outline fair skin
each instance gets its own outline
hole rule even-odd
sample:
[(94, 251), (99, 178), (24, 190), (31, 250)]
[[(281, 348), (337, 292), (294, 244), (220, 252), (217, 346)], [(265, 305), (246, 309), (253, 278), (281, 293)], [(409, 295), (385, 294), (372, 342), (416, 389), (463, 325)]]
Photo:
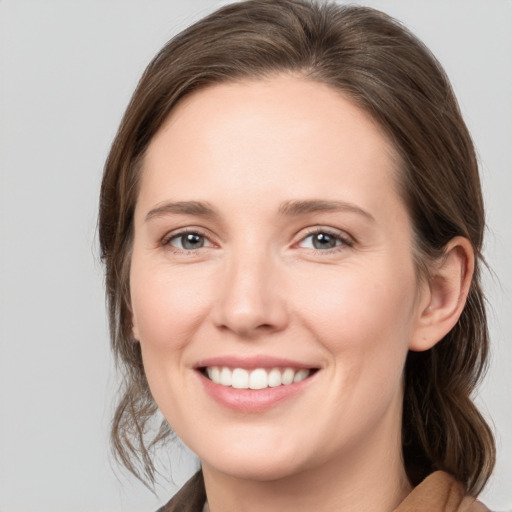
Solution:
[[(216, 85), (190, 95), (179, 104), (149, 146), (144, 162), (134, 221), (135, 230), (130, 280), (134, 337), (140, 341), (146, 374), (155, 401), (177, 434), (200, 457), (211, 512), (364, 511), (390, 511), (411, 491), (401, 459), (401, 423), (403, 368), (408, 350), (428, 350), (452, 328), (462, 309), (472, 273), (473, 256), (467, 240), (456, 237), (447, 248), (447, 257), (433, 267), (431, 280), (419, 279), (413, 262), (411, 222), (396, 185), (398, 158), (383, 131), (364, 113), (331, 87), (294, 76), (279, 76), (263, 81), (246, 81)], [(283, 385), (285, 368), (298, 382)]]

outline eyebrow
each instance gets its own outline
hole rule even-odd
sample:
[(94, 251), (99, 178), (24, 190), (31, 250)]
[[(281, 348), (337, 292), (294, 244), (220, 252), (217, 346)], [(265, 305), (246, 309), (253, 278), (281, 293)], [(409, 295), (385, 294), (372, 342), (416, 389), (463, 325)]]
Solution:
[[(313, 199), (311, 200), (295, 200), (287, 201), (281, 204), (278, 210), (279, 214), (285, 216), (298, 216), (318, 212), (349, 212), (358, 214), (374, 222), (374, 218), (370, 213), (356, 205), (343, 201), (338, 201)], [(178, 202), (167, 202), (158, 205), (147, 213), (145, 220), (146, 221), (156, 217), (160, 217), (172, 214), (193, 215), (214, 218), (219, 216), (215, 208), (207, 202), (195, 201), (180, 201)]]
[(146, 221), (156, 217), (160, 217), (172, 214), (195, 215), (205, 217), (217, 217), (218, 215), (216, 211), (209, 203), (197, 201), (182, 201), (178, 202), (168, 202), (158, 205), (147, 213), (145, 220)]
[(279, 214), (287, 216), (296, 216), (318, 212), (351, 212), (361, 215), (374, 223), (375, 221), (374, 217), (367, 211), (354, 204), (343, 201), (335, 200), (298, 200), (296, 201), (287, 201), (282, 204), (279, 209)]

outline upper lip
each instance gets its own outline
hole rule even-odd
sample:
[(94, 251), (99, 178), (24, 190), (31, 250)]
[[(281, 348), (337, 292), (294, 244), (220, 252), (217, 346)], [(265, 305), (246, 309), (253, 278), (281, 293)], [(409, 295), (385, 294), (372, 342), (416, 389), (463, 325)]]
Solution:
[(246, 369), (267, 368), (280, 368), (306, 369), (319, 368), (317, 366), (290, 359), (265, 355), (247, 356), (242, 356), (236, 355), (234, 356), (219, 356), (203, 359), (195, 364), (195, 368), (215, 367), (242, 368)]

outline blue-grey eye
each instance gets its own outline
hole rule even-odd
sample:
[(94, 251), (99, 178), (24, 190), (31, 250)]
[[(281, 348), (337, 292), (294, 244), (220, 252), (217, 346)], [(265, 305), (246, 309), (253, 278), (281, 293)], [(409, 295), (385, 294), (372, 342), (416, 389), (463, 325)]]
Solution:
[(170, 242), (172, 246), (177, 247), (183, 250), (194, 250), (199, 249), (205, 246), (205, 237), (198, 233), (185, 233), (172, 238)]
[(309, 235), (304, 238), (301, 243), (301, 247), (311, 248), (317, 250), (326, 250), (334, 248), (342, 244), (342, 242), (338, 236), (324, 232), (317, 232)]
[(325, 233), (317, 233), (313, 235), (312, 244), (317, 249), (329, 249), (335, 247), (339, 241), (333, 236), (329, 234)]

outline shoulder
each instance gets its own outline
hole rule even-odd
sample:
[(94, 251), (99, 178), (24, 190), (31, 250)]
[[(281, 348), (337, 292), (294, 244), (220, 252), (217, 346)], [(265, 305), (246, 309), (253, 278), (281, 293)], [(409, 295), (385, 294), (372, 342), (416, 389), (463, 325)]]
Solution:
[[(421, 512), (429, 511), (444, 512), (491, 512), (486, 506), (473, 497), (465, 495), (463, 486), (447, 473), (440, 471), (431, 474), (410, 493), (393, 512)], [(206, 497), (203, 477), (201, 470), (189, 480), (167, 504), (160, 508), (157, 512), (202, 512)]]
[(200, 470), (193, 477), (188, 480), (185, 484), (171, 500), (156, 512), (202, 512), (204, 504), (206, 500), (206, 495), (202, 473)]
[(411, 492), (393, 512), (435, 511), (440, 512), (489, 512), (488, 508), (474, 498), (465, 494), (464, 486), (450, 475), (442, 471), (436, 471), (430, 475)]
[(462, 508), (461, 507), (461, 512), (491, 512), (483, 503), (471, 497), (466, 497), (461, 504)]

